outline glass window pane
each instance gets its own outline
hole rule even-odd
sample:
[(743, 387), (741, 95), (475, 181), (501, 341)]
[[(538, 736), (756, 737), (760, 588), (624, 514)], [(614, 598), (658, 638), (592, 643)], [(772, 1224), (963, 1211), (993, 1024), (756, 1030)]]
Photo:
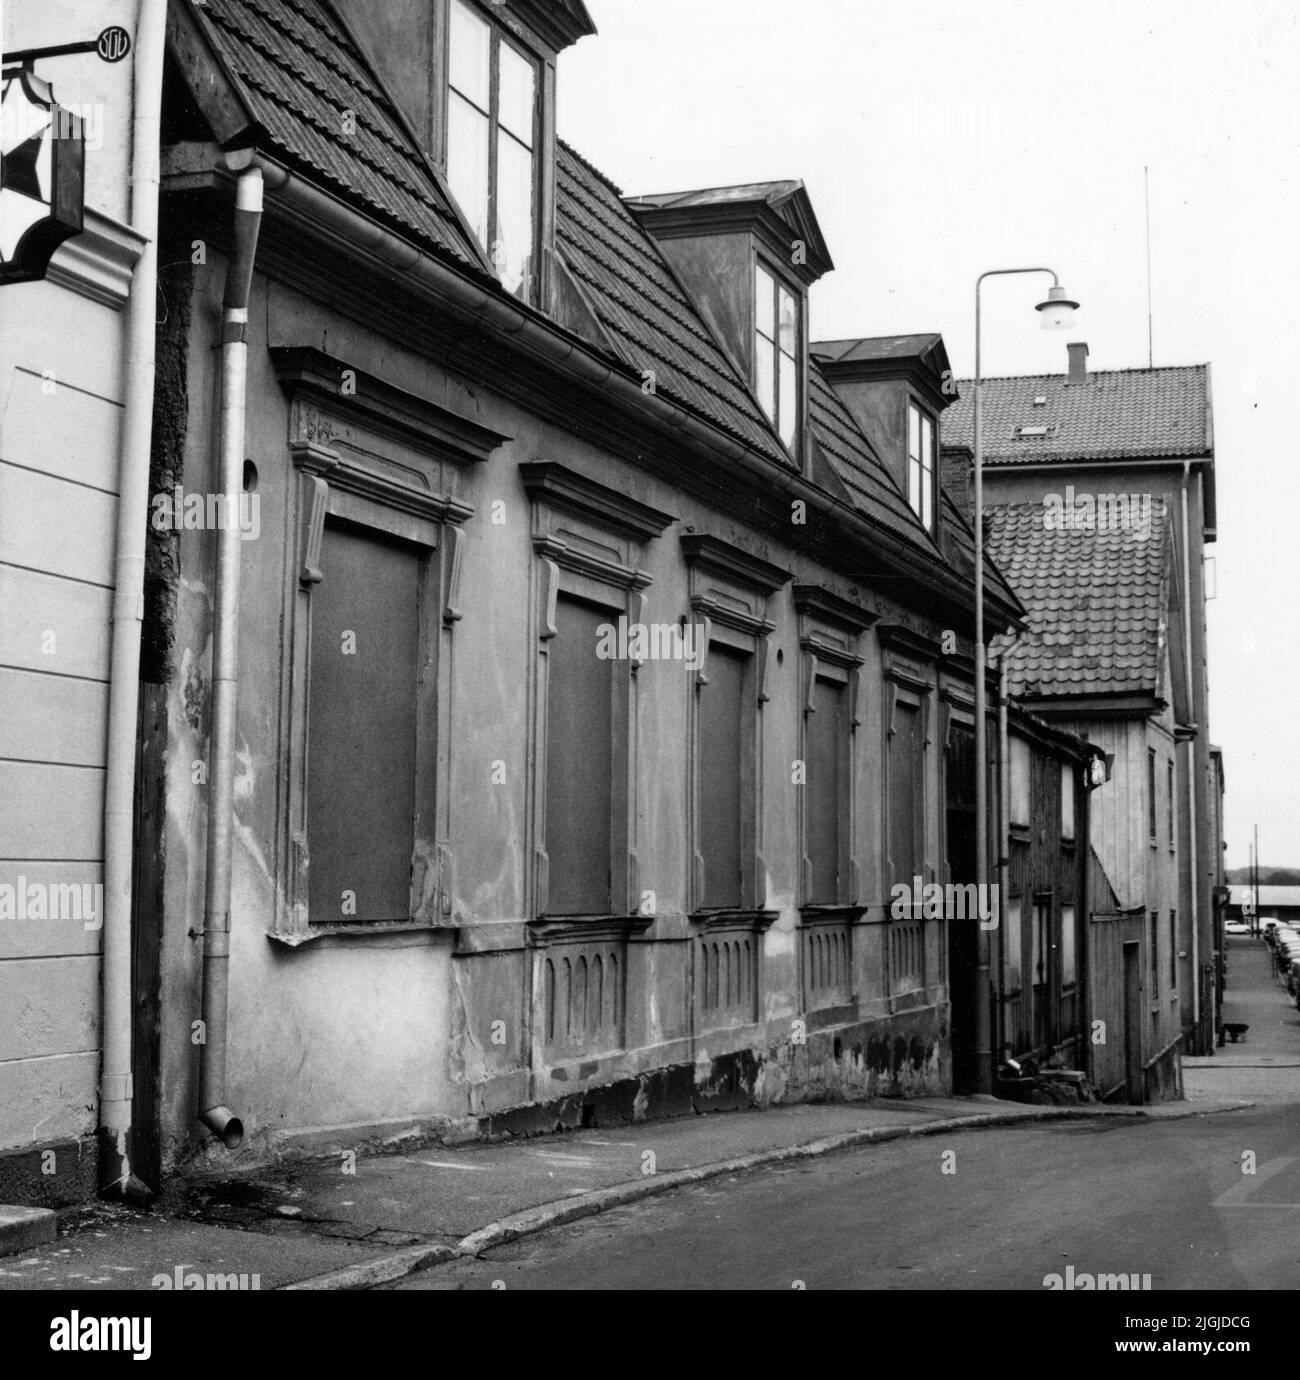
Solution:
[(755, 302), (755, 318), (758, 331), (769, 340), (775, 341), (776, 333), (774, 321), (775, 307), (775, 284), (773, 278), (759, 265), (756, 269)]
[(765, 412), (770, 418), (775, 416), (775, 355), (773, 343), (760, 334), (756, 338), (756, 389), (759, 400)]
[(1020, 991), (1022, 984), (1022, 904), (1019, 899), (1011, 899), (1008, 904), (1008, 908), (1004, 962), (1006, 988), (1008, 992)]
[(933, 528), (933, 495), (934, 489), (932, 472), (923, 469), (920, 476), (922, 505), (920, 511), (921, 521), (928, 531)]
[(1064, 905), (1061, 909), (1061, 960), (1062, 968), (1061, 981), (1063, 986), (1073, 985), (1077, 979), (1076, 954), (1076, 907)]
[(534, 145), (534, 107), (535, 70), (531, 63), (503, 41), (500, 47), (499, 88), (499, 122), (529, 148)]
[(450, 83), (486, 113), (490, 103), (490, 29), (488, 24), (459, 0), (453, 0), (451, 7), (449, 45)]
[(1030, 748), (1028, 742), (1019, 738), (1013, 738), (1010, 745), (1011, 765), (1010, 820), (1012, 824), (1028, 825), (1030, 821)]
[(909, 404), (908, 415), (908, 453), (910, 457), (919, 458), (920, 454), (920, 443), (919, 438), (920, 416), (919, 411), (913, 406)]
[(778, 320), (779, 338), (778, 342), (781, 350), (793, 357), (797, 352), (797, 323), (796, 302), (794, 296), (782, 287), (779, 292), (779, 315)]
[(449, 97), (448, 142), (448, 179), (453, 193), (464, 211), (479, 242), (486, 248), (488, 243), (489, 121), (454, 92)]
[(511, 292), (529, 297), (529, 279), (531, 274), (534, 239), (533, 222), (533, 155), (507, 133), (498, 134), (498, 178), (497, 199), (498, 217), (492, 252), (493, 263), (504, 287)]
[(796, 378), (796, 364), (794, 358), (782, 352), (779, 357), (779, 407), (780, 435), (783, 442), (788, 446), (793, 446), (796, 437), (798, 417)]
[(920, 515), (921, 511), (921, 488), (919, 463), (909, 458), (908, 471), (908, 502), (913, 511)]
[(932, 420), (927, 417), (922, 417), (921, 440), (922, 446), (921, 455), (923, 468), (928, 473), (933, 469), (933, 436), (934, 428)]

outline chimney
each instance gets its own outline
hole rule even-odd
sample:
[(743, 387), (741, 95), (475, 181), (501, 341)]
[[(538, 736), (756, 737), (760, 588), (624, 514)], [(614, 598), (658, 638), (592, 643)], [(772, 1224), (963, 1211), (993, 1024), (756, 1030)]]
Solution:
[(1081, 385), (1087, 383), (1087, 372), (1086, 359), (1089, 353), (1088, 345), (1083, 342), (1069, 342), (1067, 346), (1069, 364), (1068, 369), (1068, 385)]

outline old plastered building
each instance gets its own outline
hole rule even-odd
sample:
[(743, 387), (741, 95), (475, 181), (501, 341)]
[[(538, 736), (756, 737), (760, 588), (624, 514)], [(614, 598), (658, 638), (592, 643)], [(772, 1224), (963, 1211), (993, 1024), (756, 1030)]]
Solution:
[[(969, 531), (938, 491), (942, 367), (905, 359), (881, 385), (924, 420), (930, 445), (910, 457), (906, 423), (872, 446), (809, 352), (808, 290), (832, 265), (805, 191), (795, 182), (629, 200), (553, 135), (556, 52), (590, 28), (580, 6), (446, 6), (402, 16), (402, 44), (365, 6), (348, 13), (355, 36), (323, 6), (224, 2), (174, 13), (163, 206), (179, 264), (166, 289), (177, 306), (161, 357), (175, 361), (155, 479), (201, 493), (214, 488), (215, 340), (231, 249), (230, 208), (239, 180), (259, 171), (266, 194), (248, 315), (247, 489), (260, 506), (260, 534), (242, 544), (226, 1071), (227, 1110), (255, 1132), (422, 1122), (488, 1130), (817, 1094), (937, 1090), (950, 1086), (948, 929), (945, 920), (889, 913), (894, 881), (944, 879), (944, 737), (969, 705), (969, 673), (942, 646), (970, 652)], [(149, 612), (157, 637), (156, 836), (142, 841), (140, 882), (158, 938), (154, 967), (137, 978), (161, 991), (156, 1082), (164, 1159), (191, 1143), (199, 1106), (193, 1022), (204, 1019), (203, 947), (213, 543), (207, 531), (159, 534)], [(995, 580), (993, 623), (1009, 624), (1017, 605)], [(355, 138), (336, 133), (344, 109), (354, 113)]]

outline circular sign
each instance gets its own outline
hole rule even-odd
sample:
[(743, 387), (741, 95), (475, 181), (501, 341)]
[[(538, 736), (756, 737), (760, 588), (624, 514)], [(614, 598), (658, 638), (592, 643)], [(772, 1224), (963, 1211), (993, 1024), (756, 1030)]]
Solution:
[(96, 52), (101, 59), (110, 63), (115, 63), (126, 57), (131, 48), (131, 40), (129, 32), (123, 27), (115, 25), (106, 28), (99, 33), (96, 42)]

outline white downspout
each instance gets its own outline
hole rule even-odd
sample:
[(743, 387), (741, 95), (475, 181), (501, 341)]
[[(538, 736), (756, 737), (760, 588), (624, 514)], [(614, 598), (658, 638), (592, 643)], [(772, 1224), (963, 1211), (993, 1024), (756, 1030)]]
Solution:
[(242, 532), (238, 518), (245, 453), (248, 305), (263, 203), (263, 184), (261, 170), (254, 165), (240, 173), (236, 186), (233, 244), (223, 297), (219, 481), (225, 525), (218, 530), (213, 620), (212, 690), (204, 927), (202, 1015), (205, 1035), (200, 1057), (199, 1120), (231, 1149), (243, 1140), (243, 1123), (227, 1106), (226, 1069), (234, 780), (238, 668), (239, 593)]
[(135, 36), (134, 107), (130, 178), (132, 227), (144, 238), (143, 250), (135, 267), (125, 324), (124, 412), (122, 421), (104, 799), (104, 901), (101, 1032), (99, 1183), (102, 1193), (127, 1197), (148, 1192), (131, 1171), (129, 1143), (132, 1121), (132, 936), (134, 795), (144, 571), (154, 392), (160, 139), (166, 0), (140, 0)]
[[(1198, 894), (1199, 886), (1195, 787), (1197, 775), (1194, 738), (1188, 738), (1186, 744), (1188, 759), (1187, 777), (1191, 923), (1193, 1022), (1199, 1053), (1200, 1029), (1200, 950)], [(1188, 526), (1188, 487), (1190, 480), (1190, 462), (1184, 460), (1181, 490), (1181, 518), (1182, 522), (1185, 661), (1186, 689), (1189, 715), (1195, 717), (1192, 628), (1190, 573), (1190, 534)]]

